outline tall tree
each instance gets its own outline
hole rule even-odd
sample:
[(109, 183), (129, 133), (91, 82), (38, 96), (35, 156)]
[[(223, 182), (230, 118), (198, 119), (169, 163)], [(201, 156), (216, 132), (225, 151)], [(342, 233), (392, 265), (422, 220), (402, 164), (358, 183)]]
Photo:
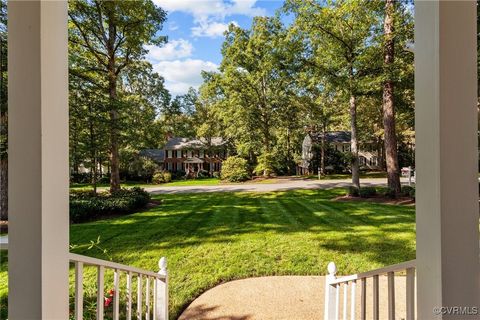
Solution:
[(290, 100), (289, 90), (290, 78), (284, 76), (279, 43), (284, 35), (283, 27), (279, 19), (275, 18), (255, 17), (251, 30), (245, 30), (232, 24), (226, 34), (226, 39), (222, 47), (223, 58), (218, 76), (209, 78), (222, 88), (218, 91), (210, 90), (215, 94), (220, 94), (222, 103), (217, 103), (219, 117), (225, 126), (225, 133), (234, 143), (239, 154), (249, 159), (253, 165), (257, 157), (261, 157), (263, 164), (269, 168), (265, 170), (257, 169), (266, 173), (274, 166), (278, 128), (281, 123), (280, 115), (287, 111)]
[(317, 70), (328, 78), (328, 82), (335, 85), (337, 90), (344, 93), (350, 116), (351, 144), (351, 156), (352, 183), (356, 188), (360, 188), (358, 151), (359, 147), (357, 124), (357, 110), (358, 98), (362, 93), (366, 76), (372, 73), (371, 57), (372, 49), (369, 42), (373, 35), (374, 30), (373, 26), (377, 23), (377, 17), (372, 7), (375, 3), (355, 1), (339, 1), (320, 3), (315, 1), (287, 0), (284, 7), (285, 11), (294, 15), (295, 19), (290, 28), (290, 32), (297, 33), (304, 44), (304, 63)]
[(0, 4), (0, 220), (8, 220), (8, 107), (7, 84), (8, 77), (7, 76), (7, 12), (6, 1), (1, 1)]
[[(110, 181), (110, 191), (116, 191), (120, 189), (119, 153), (121, 132), (122, 128), (119, 124), (119, 110), (121, 106), (118, 95), (118, 87), (121, 73), (133, 63), (142, 59), (146, 53), (145, 44), (160, 44), (165, 41), (165, 37), (158, 37), (157, 34), (161, 29), (166, 17), (165, 11), (155, 5), (151, 0), (143, 1), (114, 1), (92, 0), (79, 0), (70, 3), (69, 12), (70, 21), (69, 40), (79, 49), (77, 53), (80, 62), (75, 65), (75, 73), (96, 82), (98, 86), (103, 86), (109, 98), (109, 136), (110, 144), (109, 148), (111, 176)], [(94, 77), (101, 77), (101, 82)]]
[(401, 188), (400, 179), (400, 173), (398, 161), (397, 141), (395, 121), (394, 88), (394, 83), (392, 74), (392, 70), (394, 66), (395, 41), (394, 34), (394, 26), (395, 0), (386, 0), (385, 4), (384, 33), (384, 65), (386, 77), (383, 86), (383, 115), (384, 137), (386, 163), (388, 186), (398, 194)]

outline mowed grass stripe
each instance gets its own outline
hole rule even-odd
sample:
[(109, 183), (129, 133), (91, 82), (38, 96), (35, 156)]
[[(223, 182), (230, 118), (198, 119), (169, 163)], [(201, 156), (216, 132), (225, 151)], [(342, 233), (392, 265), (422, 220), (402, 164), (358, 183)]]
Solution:
[[(325, 274), (328, 261), (335, 261), (341, 274), (349, 274), (404, 261), (415, 257), (415, 217), (413, 208), (400, 206), (375, 204), (362, 202), (344, 203), (330, 200), (341, 194), (343, 190), (334, 189), (330, 190), (308, 190), (262, 193), (218, 193), (157, 195), (155, 199), (163, 201), (161, 205), (144, 212), (122, 217), (71, 226), (71, 243), (80, 245), (75, 252), (104, 259), (109, 257), (118, 262), (157, 271), (158, 258), (165, 255), (169, 261), (170, 283), (170, 316), (174, 320), (187, 304), (204, 291), (222, 282), (254, 276), (273, 275), (314, 275)], [(6, 293), (7, 265), (5, 257), (0, 263), (0, 290), (3, 310)], [(95, 275), (88, 273), (86, 288), (94, 295)], [(100, 235), (100, 245), (88, 250), (89, 240), (96, 240)], [(106, 287), (113, 285), (107, 282)]]

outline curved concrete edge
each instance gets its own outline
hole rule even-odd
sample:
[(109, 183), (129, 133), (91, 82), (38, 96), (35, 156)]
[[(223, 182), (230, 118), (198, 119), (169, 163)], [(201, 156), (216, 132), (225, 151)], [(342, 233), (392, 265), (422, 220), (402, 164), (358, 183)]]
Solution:
[[(192, 302), (180, 316), (178, 320), (250, 320), (254, 319), (265, 320), (313, 320), (323, 319), (324, 313), (324, 298), (325, 276), (271, 276), (265, 277), (251, 278), (236, 280), (221, 284), (205, 292)], [(405, 276), (395, 276), (396, 306), (396, 318), (401, 319), (406, 317), (405, 296)], [(388, 307), (387, 280), (386, 276), (382, 276), (379, 281), (380, 295), (380, 319), (388, 319)], [(373, 318), (373, 300), (372, 279), (367, 279), (367, 318)], [(360, 304), (361, 284), (357, 283), (355, 316), (360, 319)], [(339, 317), (343, 319), (343, 302), (344, 286), (340, 292), (340, 312)], [(350, 302), (348, 302), (347, 314), (350, 319)], [(350, 288), (347, 294), (350, 300)]]

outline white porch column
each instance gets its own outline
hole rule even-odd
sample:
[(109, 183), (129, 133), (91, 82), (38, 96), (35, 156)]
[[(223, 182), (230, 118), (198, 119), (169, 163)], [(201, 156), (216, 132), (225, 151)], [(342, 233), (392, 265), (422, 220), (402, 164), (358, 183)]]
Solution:
[(9, 319), (68, 319), (68, 253), (69, 249), (68, 162), (68, 68), (67, 45), (67, 3), (62, 1), (8, 1), (9, 115), (9, 262)]
[[(470, 319), (464, 315), (454, 315), (434, 316), (433, 307), (478, 306), (480, 302), (479, 233), (477, 127), (477, 59), (476, 36), (476, 2), (471, 1), (415, 1), (415, 89), (416, 111), (416, 167), (417, 171), (416, 186), (417, 251), (418, 319)], [(479, 315), (471, 317), (477, 319)]]

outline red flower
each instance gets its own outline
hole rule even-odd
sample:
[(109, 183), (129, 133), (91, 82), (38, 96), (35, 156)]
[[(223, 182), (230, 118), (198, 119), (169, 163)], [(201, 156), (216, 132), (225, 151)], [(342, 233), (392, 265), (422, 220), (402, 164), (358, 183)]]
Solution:
[(114, 296), (113, 295), (115, 291), (112, 289), (108, 292), (110, 296)]
[(110, 303), (111, 304), (113, 300), (113, 298), (109, 297), (111, 298), (105, 298), (104, 307), (109, 307)]

